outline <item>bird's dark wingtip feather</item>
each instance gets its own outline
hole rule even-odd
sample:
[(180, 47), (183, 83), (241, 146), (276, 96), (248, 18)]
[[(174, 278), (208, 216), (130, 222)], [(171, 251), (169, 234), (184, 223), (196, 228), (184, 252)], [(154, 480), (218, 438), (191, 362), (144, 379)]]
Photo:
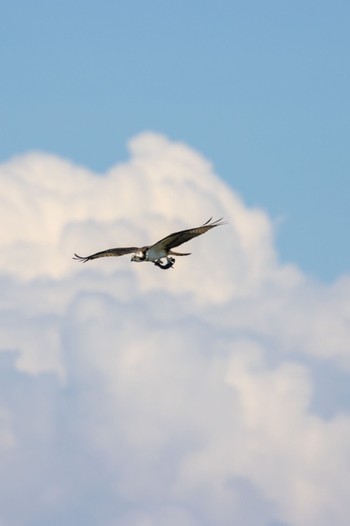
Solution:
[(213, 217), (209, 217), (211, 218), (202, 225), (204, 226), (209, 225), (216, 226), (223, 225), (228, 223), (227, 221), (223, 221), (223, 217), (214, 221), (212, 221)]
[(71, 258), (73, 259), (81, 262), (85, 262), (84, 263), (89, 260), (87, 259), (89, 258), (83, 257), (82, 257), (78, 255), (75, 253), (74, 252), (74, 257)]

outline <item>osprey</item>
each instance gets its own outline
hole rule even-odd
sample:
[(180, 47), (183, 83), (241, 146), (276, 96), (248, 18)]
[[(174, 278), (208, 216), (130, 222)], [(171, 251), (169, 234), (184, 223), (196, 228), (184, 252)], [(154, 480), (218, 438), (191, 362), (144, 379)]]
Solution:
[[(173, 251), (172, 249), (202, 234), (215, 227), (227, 224), (220, 219), (213, 222), (211, 218), (201, 226), (173, 233), (164, 238), (152, 245), (139, 248), (139, 247), (112, 248), (84, 257), (74, 254), (73, 259), (85, 262), (102, 257), (115, 256), (119, 256), (132, 253), (131, 261), (138, 262), (148, 261), (153, 263), (160, 268), (167, 269), (172, 268), (176, 260), (171, 256), (187, 256), (191, 253), (181, 253)], [(167, 261), (162, 262), (163, 258)]]

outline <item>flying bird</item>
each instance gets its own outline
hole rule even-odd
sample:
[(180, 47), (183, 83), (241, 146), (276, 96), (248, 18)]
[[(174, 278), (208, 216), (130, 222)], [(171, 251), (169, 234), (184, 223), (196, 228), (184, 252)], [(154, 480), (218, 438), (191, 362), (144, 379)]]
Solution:
[(120, 256), (132, 253), (131, 261), (137, 262), (141, 262), (145, 261), (152, 262), (161, 269), (168, 269), (173, 267), (175, 260), (174, 256), (187, 256), (191, 253), (181, 253), (173, 251), (172, 249), (179, 246), (188, 241), (204, 233), (213, 228), (226, 224), (221, 218), (215, 221), (211, 218), (201, 226), (176, 232), (171, 234), (152, 245), (140, 247), (134, 247), (112, 248), (84, 257), (74, 254), (73, 259), (85, 262), (101, 257)]

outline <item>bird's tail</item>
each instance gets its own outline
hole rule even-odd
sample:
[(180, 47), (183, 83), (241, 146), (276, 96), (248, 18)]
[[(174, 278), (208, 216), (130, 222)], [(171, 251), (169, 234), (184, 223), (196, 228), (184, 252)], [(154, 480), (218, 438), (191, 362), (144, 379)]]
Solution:
[(169, 255), (180, 256), (187, 256), (192, 254), (190, 253), (181, 253), (175, 252), (171, 250), (169, 251)]

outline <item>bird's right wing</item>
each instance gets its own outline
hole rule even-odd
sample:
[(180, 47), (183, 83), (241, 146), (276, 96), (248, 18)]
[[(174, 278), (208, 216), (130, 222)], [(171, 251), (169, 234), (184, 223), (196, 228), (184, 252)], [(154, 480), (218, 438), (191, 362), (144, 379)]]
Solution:
[(102, 257), (121, 256), (127, 254), (133, 253), (138, 251), (140, 249), (137, 247), (126, 247), (122, 248), (115, 248), (109, 249), (84, 257), (74, 254), (74, 255), (73, 259), (85, 262), (98, 258)]
[(153, 248), (170, 250), (171, 249), (181, 245), (186, 242), (204, 233), (213, 228), (226, 224), (226, 222), (221, 219), (214, 221), (213, 222), (211, 218), (201, 226), (176, 232), (167, 236), (156, 243), (151, 247)]

